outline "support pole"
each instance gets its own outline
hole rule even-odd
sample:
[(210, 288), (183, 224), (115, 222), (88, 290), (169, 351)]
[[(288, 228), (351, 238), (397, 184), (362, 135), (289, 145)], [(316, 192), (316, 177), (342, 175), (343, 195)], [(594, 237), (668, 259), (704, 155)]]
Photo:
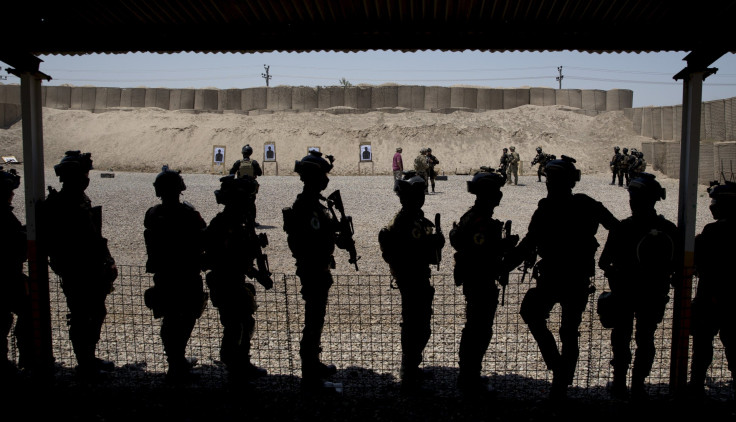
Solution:
[(50, 309), (49, 280), (47, 257), (38, 244), (38, 205), (45, 197), (45, 183), (43, 145), (41, 80), (51, 78), (39, 72), (36, 65), (21, 69), (11, 69), (12, 73), (21, 79), (21, 99), (25, 198), (28, 256), (29, 290), (31, 297), (31, 321), (33, 337), (32, 344), (33, 355), (29, 360), (33, 376), (45, 377), (51, 374), (53, 360)]

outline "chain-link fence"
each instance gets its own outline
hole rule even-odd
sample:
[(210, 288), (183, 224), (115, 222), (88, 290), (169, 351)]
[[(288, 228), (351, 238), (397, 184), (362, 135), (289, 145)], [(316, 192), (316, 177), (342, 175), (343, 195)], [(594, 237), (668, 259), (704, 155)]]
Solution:
[[(332, 381), (342, 383), (344, 390), (366, 395), (387, 393), (397, 388), (401, 354), (400, 340), (401, 300), (398, 290), (392, 288), (390, 275), (334, 275), (335, 283), (331, 289), (322, 345), (322, 361), (337, 365), (338, 371)], [(117, 366), (109, 382), (152, 385), (165, 382), (166, 361), (159, 334), (160, 323), (143, 303), (143, 292), (153, 284), (152, 277), (140, 266), (121, 266), (115, 290), (107, 299), (108, 313), (98, 347), (98, 356), (115, 362)], [(483, 373), (500, 396), (519, 397), (546, 396), (551, 385), (551, 372), (547, 370), (536, 343), (518, 314), (520, 303), (530, 283), (521, 283), (521, 273), (512, 273), (502, 306), (496, 312), (493, 338), (483, 363)], [(254, 363), (268, 370), (269, 376), (257, 381), (264, 388), (298, 388), (301, 370), (298, 350), (304, 315), (298, 277), (290, 274), (274, 274), (275, 287), (267, 292), (257, 285), (256, 331), (252, 341), (252, 354)], [(432, 336), (425, 350), (423, 364), (433, 377), (428, 381), (439, 393), (456, 394), (458, 347), (465, 320), (465, 299), (451, 275), (437, 274), (431, 278), (436, 291), (433, 304)], [(609, 397), (605, 387), (612, 380), (610, 330), (601, 327), (595, 309), (596, 293), (591, 293), (580, 329), (580, 356), (570, 397)], [(209, 305), (196, 325), (189, 344), (188, 356), (196, 357), (199, 363), (195, 370), (200, 376), (197, 386), (204, 388), (226, 384), (225, 368), (219, 361), (219, 347), (222, 330), (216, 308)], [(68, 335), (66, 303), (57, 278), (52, 274), (50, 282), (53, 350), (58, 368), (57, 376), (71, 376), (76, 363)], [(668, 393), (672, 319), (671, 301), (665, 317), (656, 334), (656, 356), (652, 372), (647, 381), (650, 394), (661, 395)], [(731, 397), (730, 376), (721, 344), (717, 339), (715, 356), (708, 378), (709, 395)], [(558, 304), (553, 310), (548, 324), (556, 336), (560, 314)]]

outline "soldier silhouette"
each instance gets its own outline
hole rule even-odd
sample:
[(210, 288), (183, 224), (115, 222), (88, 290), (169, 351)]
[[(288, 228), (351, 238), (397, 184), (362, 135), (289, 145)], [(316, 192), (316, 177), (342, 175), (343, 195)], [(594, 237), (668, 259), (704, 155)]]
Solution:
[(203, 312), (207, 299), (203, 286), (201, 272), (203, 264), (205, 222), (198, 211), (189, 203), (180, 201), (180, 197), (186, 186), (180, 172), (172, 170), (165, 164), (153, 183), (156, 195), (162, 202), (148, 209), (144, 219), (144, 236), (147, 253), (146, 271), (153, 274), (154, 286), (147, 290), (145, 294), (146, 304), (153, 312), (155, 318), (162, 318), (160, 334), (168, 362), (167, 381), (175, 383), (194, 380), (190, 371), (197, 359), (185, 357), (186, 347), (196, 322)]
[[(574, 165), (575, 159), (563, 155), (561, 159), (553, 160), (546, 164), (546, 183), (548, 195), (540, 200), (537, 209), (532, 216), (526, 235), (505, 262), (506, 268), (511, 269), (523, 262), (534, 262), (537, 255), (542, 259), (535, 265), (533, 273), (536, 277), (536, 287), (530, 288), (525, 295), (521, 305), (520, 314), (537, 342), (546, 365), (554, 373), (550, 398), (561, 399), (566, 397), (567, 387), (572, 384), (579, 353), (579, 326), (592, 288), (590, 280), (595, 271), (595, 255), (598, 245), (595, 235), (600, 225), (610, 230), (619, 222), (603, 204), (584, 194), (573, 194), (572, 190), (580, 177), (580, 172)], [(559, 350), (555, 338), (547, 326), (547, 320), (553, 307), (558, 302), (562, 310), (560, 332), (561, 350)]]
[(205, 268), (209, 270), (206, 277), (212, 303), (218, 310), (223, 330), (220, 352), (221, 361), (226, 365), (230, 382), (236, 385), (267, 375), (266, 370), (255, 366), (251, 361), (251, 341), (255, 328), (254, 314), (257, 308), (255, 285), (246, 281), (246, 277), (256, 279), (266, 289), (273, 288), (269, 277), (262, 278), (254, 266), (254, 262), (260, 253), (261, 244), (255, 232), (254, 225), (245, 212), (256, 188), (255, 180), (248, 176), (237, 178), (233, 174), (220, 178), (221, 186), (215, 193), (217, 203), (224, 205), (224, 209), (215, 216), (205, 230)]
[(254, 222), (255, 226), (260, 226), (256, 221), (256, 216), (257, 212), (256, 207), (256, 199), (259, 189), (259, 185), (256, 179), (264, 173), (257, 160), (250, 159), (253, 152), (252, 146), (248, 145), (242, 146), (242, 154), (243, 158), (235, 162), (229, 172), (229, 173), (239, 178), (246, 177), (251, 177), (255, 182), (256, 190), (252, 193), (253, 199), (248, 201), (248, 206), (246, 210), (248, 215), (248, 219)]
[(305, 307), (304, 325), (300, 347), (300, 354), (302, 365), (302, 387), (319, 386), (322, 381), (336, 373), (336, 366), (329, 364), (325, 364), (320, 361), (321, 339), (326, 313), (329, 291), (333, 283), (331, 271), (336, 266), (333, 254), (336, 246), (343, 249), (347, 247), (347, 233), (340, 232), (338, 220), (328, 210), (326, 198), (320, 194), (327, 186), (329, 182), (328, 174), (332, 168), (333, 157), (328, 155), (329, 162), (323, 158), (321, 152), (311, 149), (307, 155), (295, 163), (295, 169), (304, 185), (303, 190), (297, 197), (292, 207), (283, 209), (284, 229), (287, 234), (287, 241), (293, 256), (296, 260), (296, 272), (301, 284), (301, 293)]
[(419, 368), (423, 353), (431, 334), (431, 326), (432, 304), (435, 290), (430, 283), (431, 265), (438, 264), (445, 238), (430, 220), (426, 219), (422, 210), (425, 199), (425, 180), (412, 171), (406, 171), (402, 180), (396, 181), (396, 191), (402, 207), (390, 223), (379, 232), (379, 242), (383, 259), (388, 263), (391, 274), (400, 292), (402, 304), (401, 340), (402, 358), (400, 372), (403, 391), (409, 392), (419, 388), (424, 374)]
[(462, 392), (473, 393), (488, 391), (486, 381), (481, 376), (482, 362), (493, 334), (493, 324), (499, 296), (499, 291), (496, 282), (505, 287), (508, 281), (507, 273), (503, 274), (502, 257), (515, 246), (519, 239), (516, 235), (504, 236), (504, 223), (493, 218), (494, 209), (499, 205), (502, 197), (501, 187), (507, 182), (505, 176), (490, 169), (490, 172), (479, 172), (466, 184), (469, 193), (476, 195), (475, 203), (460, 219), (449, 233), (450, 243), (456, 251), (454, 272), (455, 284), (462, 287), (466, 302), (466, 323), (463, 329), (459, 350), (459, 368), (458, 386)]
[(54, 170), (63, 186), (58, 192), (52, 188), (42, 207), (42, 226), (38, 232), (48, 253), (50, 268), (61, 278), (61, 286), (66, 297), (69, 312), (68, 317), (69, 335), (78, 364), (76, 374), (86, 381), (98, 381), (103, 372), (114, 370), (114, 363), (97, 358), (95, 352), (107, 311), (105, 303), (106, 297), (113, 289), (113, 283), (119, 273), (107, 245), (107, 239), (102, 236), (102, 207), (92, 207), (90, 198), (84, 193), (90, 182), (89, 172), (92, 168), (91, 154), (78, 151), (68, 151)]
[(620, 147), (615, 145), (614, 150), (614, 154), (609, 163), (612, 173), (612, 180), (611, 185), (614, 185), (616, 183), (616, 179), (618, 176), (619, 185), (622, 185), (623, 181), (623, 175), (620, 169), (620, 162), (625, 158), (620, 152)]
[(23, 265), (27, 258), (27, 236), (26, 229), (13, 213), (12, 201), (14, 196), (14, 190), (20, 186), (20, 176), (16, 174), (15, 170), (5, 171), (0, 165), (0, 231), (4, 236), (4, 241), (0, 243), (0, 266), (3, 270), (3, 279), (0, 285), (0, 318), (2, 318), (2, 327), (0, 343), (0, 351), (3, 360), (0, 367), (0, 378), (7, 381), (17, 374), (17, 369), (12, 361), (8, 357), (8, 339), (15, 314), (16, 320), (14, 334), (17, 342), (19, 355), (18, 367), (23, 368), (28, 367), (31, 363), (32, 344), (31, 321), (31, 304), (28, 289), (28, 278), (23, 271)]
[(733, 281), (733, 270), (731, 264), (736, 253), (736, 244), (732, 241), (736, 235), (736, 183), (726, 182), (722, 184), (714, 184), (708, 189), (711, 200), (710, 211), (716, 221), (707, 224), (695, 239), (694, 254), (696, 272), (699, 278), (695, 297), (692, 307), (692, 326), (693, 348), (689, 389), (696, 396), (704, 396), (706, 373), (713, 360), (713, 343), (715, 336), (719, 335), (722, 342), (732, 379), (732, 387), (736, 388), (733, 377), (736, 370), (736, 312), (732, 302), (736, 291), (736, 285)]
[(657, 201), (665, 199), (665, 191), (651, 174), (643, 173), (629, 183), (628, 190), (632, 215), (610, 231), (599, 261), (599, 267), (605, 272), (611, 291), (610, 295), (605, 296), (609, 302), (607, 307), (599, 306), (598, 310), (605, 325), (612, 327), (611, 340), (613, 358), (611, 362), (614, 371), (611, 392), (614, 398), (624, 399), (628, 398), (627, 375), (632, 358), (630, 345), (636, 318), (636, 355), (632, 369), (631, 396), (636, 399), (644, 399), (647, 395), (644, 384), (646, 377), (650, 374), (655, 355), (654, 336), (658, 325), (663, 318), (673, 277), (680, 263), (677, 230), (676, 225), (656, 213), (655, 205)]

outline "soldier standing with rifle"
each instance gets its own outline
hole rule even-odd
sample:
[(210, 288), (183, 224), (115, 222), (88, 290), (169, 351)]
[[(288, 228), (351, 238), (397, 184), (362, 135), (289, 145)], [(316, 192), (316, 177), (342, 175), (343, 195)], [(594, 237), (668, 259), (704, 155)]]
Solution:
[(710, 211), (715, 221), (707, 224), (695, 239), (694, 251), (695, 269), (699, 278), (696, 295), (692, 307), (692, 323), (693, 349), (689, 387), (689, 392), (696, 397), (704, 396), (707, 371), (713, 360), (713, 341), (718, 334), (722, 342), (732, 379), (732, 388), (736, 388), (734, 377), (736, 370), (736, 313), (733, 303), (736, 292), (736, 284), (733, 279), (733, 259), (736, 254), (736, 244), (733, 240), (736, 235), (736, 183), (726, 181), (724, 184), (712, 183), (708, 193), (711, 199)]
[(655, 355), (654, 337), (658, 325), (663, 319), (672, 281), (680, 262), (677, 229), (676, 225), (656, 213), (655, 202), (665, 199), (665, 191), (651, 174), (644, 173), (632, 180), (628, 189), (632, 216), (621, 221), (619, 225), (610, 231), (599, 261), (599, 266), (605, 273), (611, 290), (608, 307), (598, 305), (598, 311), (604, 327), (612, 328), (611, 338), (613, 375), (612, 396), (622, 400), (628, 398), (627, 375), (632, 358), (630, 345), (636, 318), (636, 355), (632, 369), (631, 396), (636, 399), (646, 399), (644, 382), (651, 370)]
[[(255, 286), (251, 283), (246, 282), (246, 277), (254, 279), (267, 290), (272, 288), (273, 284), (266, 264), (259, 259), (262, 255), (261, 248), (268, 244), (265, 235), (256, 235), (253, 221), (248, 218), (245, 212), (256, 188), (255, 180), (250, 177), (235, 178), (233, 174), (220, 178), (221, 186), (215, 193), (217, 203), (225, 206), (223, 210), (214, 217), (205, 231), (205, 267), (210, 270), (206, 277), (212, 303), (218, 309), (223, 329), (223, 335), (220, 352), (220, 358), (227, 368), (230, 381), (236, 385), (266, 375), (266, 370), (255, 366), (251, 361), (251, 341), (255, 328), (254, 314), (257, 308)], [(257, 259), (259, 264), (257, 269), (253, 264)]]
[[(537, 342), (546, 365), (554, 373), (550, 398), (561, 399), (566, 397), (567, 388), (572, 382), (579, 354), (579, 326), (592, 289), (591, 279), (595, 271), (595, 255), (598, 245), (595, 236), (600, 225), (611, 231), (619, 222), (603, 204), (584, 194), (573, 194), (572, 189), (580, 179), (580, 172), (574, 165), (575, 159), (563, 155), (561, 159), (549, 161), (546, 166), (548, 196), (540, 200), (537, 209), (532, 216), (527, 233), (523, 239), (504, 261), (506, 268), (510, 270), (537, 253), (541, 260), (535, 265), (536, 286), (528, 290), (521, 304), (520, 314)], [(560, 304), (562, 311), (560, 331), (561, 351), (546, 322), (556, 302)]]
[(48, 254), (50, 267), (60, 277), (69, 310), (68, 319), (69, 335), (78, 364), (77, 373), (84, 381), (96, 382), (103, 373), (114, 369), (114, 363), (97, 358), (95, 352), (107, 311), (105, 303), (106, 298), (113, 290), (113, 283), (119, 273), (107, 245), (107, 239), (102, 236), (102, 207), (92, 207), (90, 198), (84, 193), (90, 182), (89, 172), (92, 168), (91, 154), (78, 151), (68, 151), (54, 170), (63, 186), (59, 192), (49, 186), (50, 193), (42, 205), (42, 224), (39, 233)]
[(229, 172), (238, 178), (246, 177), (250, 177), (254, 179), (256, 187), (255, 191), (252, 195), (254, 197), (252, 201), (249, 201), (248, 209), (246, 211), (250, 220), (254, 222), (255, 226), (260, 226), (256, 221), (256, 204), (255, 197), (257, 196), (259, 189), (259, 184), (256, 179), (264, 173), (258, 161), (251, 158), (253, 151), (252, 147), (248, 145), (243, 146), (241, 151), (243, 158), (235, 162)]
[[(402, 358), (400, 372), (402, 388), (406, 393), (419, 389), (424, 373), (419, 369), (423, 353), (431, 334), (431, 326), (432, 305), (435, 289), (430, 285), (431, 264), (439, 267), (441, 252), (445, 239), (438, 226), (426, 218), (422, 209), (425, 199), (424, 180), (413, 172), (408, 170), (402, 180), (397, 182), (397, 191), (402, 207), (390, 223), (380, 231), (378, 239), (383, 259), (388, 263), (391, 274), (401, 295), (402, 307), (401, 340)], [(434, 220), (439, 224), (439, 213)]]
[(499, 292), (496, 281), (504, 288), (508, 282), (508, 272), (504, 272), (502, 266), (502, 257), (515, 246), (519, 239), (517, 235), (510, 235), (510, 220), (505, 223), (493, 218), (494, 209), (500, 204), (502, 196), (501, 187), (505, 185), (506, 180), (504, 176), (494, 172), (491, 168), (491, 172), (479, 172), (466, 184), (469, 193), (476, 195), (475, 204), (461, 217), (459, 223), (453, 223), (453, 228), (449, 234), (451, 244), (456, 251), (454, 273), (455, 285), (462, 286), (466, 301), (466, 323), (462, 333), (459, 350), (459, 363), (460, 371), (457, 383), (460, 390), (470, 394), (488, 391), (486, 383), (481, 376), (482, 362), (493, 335), (493, 324), (499, 297)]
[(513, 176), (514, 185), (518, 185), (518, 172), (520, 161), (520, 155), (515, 151), (515, 147), (511, 145), (508, 160), (509, 167), (508, 168), (507, 179), (507, 183), (510, 184)]
[(146, 306), (152, 309), (154, 318), (163, 318), (160, 333), (169, 366), (166, 376), (167, 381), (174, 383), (189, 381), (193, 379), (190, 371), (197, 360), (185, 358), (186, 347), (197, 320), (201, 315), (207, 302), (207, 295), (203, 290), (202, 270), (204, 253), (204, 231), (207, 225), (198, 211), (189, 202), (180, 202), (180, 197), (186, 186), (180, 172), (171, 170), (166, 165), (162, 169), (153, 183), (156, 195), (163, 202), (148, 209), (144, 221), (144, 236), (147, 253), (146, 271), (153, 274), (154, 285), (145, 292)]
[(499, 161), (499, 166), (497, 172), (501, 175), (506, 179), (507, 177), (507, 173), (509, 165), (509, 161), (510, 159), (507, 148), (503, 148), (503, 151)]
[[(296, 260), (296, 273), (300, 280), (302, 297), (305, 303), (305, 318), (300, 347), (300, 355), (302, 363), (302, 385), (307, 388), (321, 384), (324, 379), (336, 374), (336, 366), (324, 364), (320, 361), (321, 339), (325, 318), (329, 291), (333, 283), (331, 271), (336, 265), (333, 254), (336, 246), (350, 251), (351, 261), (357, 267), (357, 256), (354, 252), (354, 242), (348, 219), (338, 220), (330, 210), (333, 205), (320, 194), (329, 184), (328, 172), (333, 168), (333, 157), (328, 155), (329, 162), (323, 158), (321, 152), (312, 150), (300, 161), (295, 162), (295, 172), (299, 174), (304, 186), (302, 193), (298, 195), (292, 207), (283, 209), (284, 229), (287, 235), (287, 241), (292, 254)], [(334, 205), (336, 196), (331, 196)]]
[(614, 150), (614, 154), (609, 163), (612, 173), (612, 182), (609, 184), (613, 185), (616, 183), (616, 179), (618, 176), (619, 185), (622, 185), (622, 178), (623, 176), (620, 171), (620, 163), (624, 157), (620, 152), (620, 147), (615, 145)]
[(435, 181), (437, 174), (435, 170), (435, 165), (439, 164), (439, 160), (432, 154), (432, 149), (427, 147), (427, 158), (428, 168), (427, 172), (428, 176), (431, 186), (431, 192), (435, 194)]

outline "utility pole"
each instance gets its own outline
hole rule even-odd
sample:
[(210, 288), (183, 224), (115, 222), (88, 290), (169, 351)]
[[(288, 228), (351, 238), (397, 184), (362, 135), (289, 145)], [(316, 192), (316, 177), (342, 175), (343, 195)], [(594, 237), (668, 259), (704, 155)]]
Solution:
[(264, 64), (264, 67), (266, 72), (261, 75), (265, 80), (266, 81), (266, 85), (268, 88), (269, 84), (269, 80), (273, 77), (269, 74), (269, 70), (270, 66)]
[(559, 89), (562, 89), (562, 81), (564, 77), (562, 74), (562, 66), (559, 66), (557, 69), (559, 73), (559, 76), (555, 78), (559, 83)]

